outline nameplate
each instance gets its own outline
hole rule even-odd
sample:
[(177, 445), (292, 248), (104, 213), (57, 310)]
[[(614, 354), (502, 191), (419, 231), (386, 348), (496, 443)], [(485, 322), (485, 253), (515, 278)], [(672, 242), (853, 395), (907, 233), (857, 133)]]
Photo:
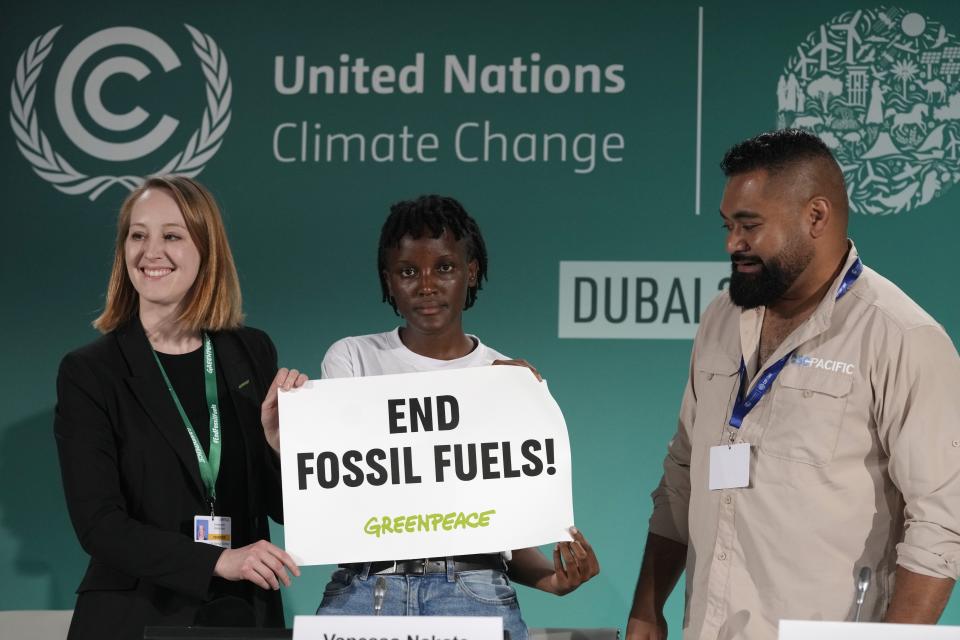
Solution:
[(952, 626), (838, 622), (781, 620), (779, 624), (779, 640), (809, 640), (814, 637), (818, 640), (957, 640), (960, 636), (960, 627)]
[(447, 616), (301, 616), (294, 617), (293, 640), (454, 640), (504, 640), (502, 619), (496, 616), (484, 617)]

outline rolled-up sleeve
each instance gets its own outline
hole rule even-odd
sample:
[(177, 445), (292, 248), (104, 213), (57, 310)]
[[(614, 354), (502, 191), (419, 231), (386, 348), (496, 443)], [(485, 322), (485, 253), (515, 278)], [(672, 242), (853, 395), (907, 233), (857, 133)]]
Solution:
[(904, 538), (897, 546), (898, 564), (915, 573), (956, 580), (960, 575), (960, 358), (950, 339), (939, 326), (924, 325), (904, 330), (897, 349), (891, 354), (890, 368), (885, 375), (882, 404), (878, 424), (879, 432), (889, 454), (889, 475), (903, 496), (905, 525)]
[(681, 406), (677, 430), (669, 444), (668, 451), (663, 464), (663, 475), (656, 489), (652, 492), (653, 510), (649, 523), (649, 532), (688, 545), (688, 514), (690, 498), (690, 474), (691, 442), (689, 431), (694, 423), (696, 408), (696, 398), (693, 383), (693, 358), (691, 358), (691, 367)]

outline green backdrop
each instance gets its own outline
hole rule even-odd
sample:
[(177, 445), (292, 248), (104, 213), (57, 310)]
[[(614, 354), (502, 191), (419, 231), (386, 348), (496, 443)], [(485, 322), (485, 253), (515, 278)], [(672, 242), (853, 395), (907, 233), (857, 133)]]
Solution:
[[(863, 8), (882, 37), (878, 7), (830, 2), (541, 2), (173, 2), (150, 4), (104, 0), (95, 4), (37, 0), (0, 8), (0, 67), (13, 92), (2, 104), (13, 122), (34, 116), (54, 152), (85, 177), (155, 172), (184, 148), (207, 108), (222, 123), (226, 77), (231, 81), (231, 119), (225, 131), (200, 131), (207, 143), (224, 133), (198, 178), (212, 189), (223, 208), (243, 287), (248, 323), (269, 331), (284, 363), (317, 375), (326, 346), (339, 337), (388, 330), (398, 321), (380, 299), (374, 259), (377, 232), (391, 202), (429, 192), (455, 195), (482, 224), (490, 252), (490, 280), (465, 321), (468, 329), (502, 352), (530, 360), (545, 374), (567, 420), (573, 453), (575, 521), (598, 551), (603, 573), (564, 601), (522, 588), (524, 615), (532, 626), (621, 626), (625, 623), (662, 456), (673, 430), (687, 369), (691, 340), (558, 338), (559, 262), (564, 261), (724, 261), (723, 234), (716, 211), (724, 182), (716, 165), (729, 144), (778, 124), (778, 79), (834, 18)], [(0, 609), (70, 608), (86, 562), (66, 515), (52, 434), (56, 369), (62, 354), (96, 337), (89, 324), (101, 308), (113, 244), (116, 211), (127, 190), (116, 183), (91, 200), (89, 186), (70, 196), (53, 188), (67, 168), (39, 176), (18, 148), (14, 125), (0, 127), (3, 195), (1, 274), (3, 295), (0, 442)], [(955, 336), (960, 336), (960, 310), (953, 282), (960, 191), (945, 188), (957, 178), (953, 149), (917, 164), (942, 193), (927, 202), (928, 185), (914, 187), (882, 153), (870, 166), (898, 190), (860, 193), (865, 198), (905, 194), (910, 209), (887, 215), (855, 214), (850, 229), (865, 262), (898, 283)], [(960, 3), (918, 2), (883, 15), (906, 35), (895, 42), (875, 42), (875, 67), (885, 76), (887, 107), (906, 113), (911, 104), (930, 102), (921, 123), (901, 125), (892, 141), (924, 151), (915, 131), (946, 134), (934, 151), (945, 149), (958, 123), (934, 117), (956, 89), (946, 53), (931, 72), (917, 47), (945, 52), (960, 31)], [(137, 26), (167, 41), (183, 64), (167, 74), (148, 53), (127, 44), (101, 51), (81, 65), (72, 95), (81, 125), (110, 143), (147, 134), (165, 112), (181, 121), (173, 135), (150, 155), (126, 162), (96, 159), (64, 132), (54, 103), (58, 71), (75, 45), (97, 31), (118, 26)], [(275, 127), (305, 121), (326, 133), (436, 133), (435, 161), (391, 161), (278, 162), (273, 153)], [(454, 132), (464, 122), (485, 122), (506, 135), (555, 133), (623, 136), (623, 146), (591, 168), (554, 148), (550, 160), (467, 162), (456, 155)], [(297, 55), (309, 66), (340, 66), (340, 54), (398, 68), (412, 63), (423, 53), (423, 93), (346, 93), (281, 95), (275, 88), (275, 58), (282, 55), (290, 74)], [(577, 65), (598, 65), (600, 92), (582, 91), (519, 93), (509, 77), (505, 93), (444, 91), (444, 56), (477, 56), (478, 65), (533, 64), (537, 52), (541, 69), (560, 64), (574, 77)], [(131, 132), (108, 131), (84, 110), (84, 80), (111, 54), (140, 59), (152, 73), (141, 81), (120, 74), (104, 81), (101, 98), (107, 110), (122, 114), (141, 104), (151, 115)], [(868, 147), (887, 123), (852, 138), (842, 126), (844, 99), (807, 89), (807, 114), (836, 126), (836, 140), (850, 158), (870, 156)], [(315, 610), (329, 569), (314, 566), (284, 593), (288, 616)], [(224, 60), (228, 76), (205, 78), (185, 23), (208, 35)], [(18, 60), (34, 40), (60, 24), (41, 72), (17, 76)], [(866, 31), (848, 64), (841, 29), (824, 29), (838, 50), (828, 52), (828, 67), (854, 67), (870, 53)], [(702, 129), (698, 129), (698, 41), (702, 5)], [(668, 613), (672, 629), (680, 629), (683, 596), (673, 595)], [(939, 68), (946, 92), (929, 95), (916, 82), (932, 82)], [(290, 128), (281, 134), (283, 156), (299, 151)], [(960, 625), (960, 601), (954, 597), (943, 621)], [(539, 80), (561, 86), (565, 71), (556, 68)], [(891, 66), (904, 57), (917, 61), (912, 74)], [(697, 149), (702, 151), (698, 216)], [(915, 37), (916, 19), (923, 16), (926, 32)]]

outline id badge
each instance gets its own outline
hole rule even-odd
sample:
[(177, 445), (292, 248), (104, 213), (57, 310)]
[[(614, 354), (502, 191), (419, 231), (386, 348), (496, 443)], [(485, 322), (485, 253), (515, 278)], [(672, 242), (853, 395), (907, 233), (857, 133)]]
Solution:
[(710, 450), (709, 475), (709, 490), (716, 490), (748, 487), (750, 471), (750, 443), (738, 443), (736, 444), (713, 446)]
[(231, 527), (231, 518), (224, 516), (194, 515), (194, 541), (217, 546), (223, 548), (230, 549), (232, 540)]

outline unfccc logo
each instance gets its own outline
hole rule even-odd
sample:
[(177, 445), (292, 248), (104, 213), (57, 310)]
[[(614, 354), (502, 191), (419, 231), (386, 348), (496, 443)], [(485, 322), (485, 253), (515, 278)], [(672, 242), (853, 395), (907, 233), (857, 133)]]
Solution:
[[(84, 64), (105, 48), (118, 46), (135, 47), (151, 55), (166, 73), (182, 64), (173, 49), (159, 37), (142, 29), (124, 26), (105, 29), (84, 38), (66, 57), (57, 76), (54, 91), (55, 111), (65, 134), (80, 150), (97, 159), (110, 162), (125, 162), (141, 158), (153, 152), (170, 139), (181, 123), (165, 113), (150, 131), (134, 140), (119, 142), (107, 141), (90, 132), (77, 115), (74, 98), (79, 73)], [(53, 148), (38, 121), (35, 105), (37, 83), (60, 26), (36, 38), (20, 56), (11, 88), (11, 125), (21, 152), (36, 174), (64, 193), (88, 196), (92, 201), (115, 183), (132, 190), (143, 181), (136, 175), (88, 175), (75, 169)], [(206, 81), (206, 105), (199, 128), (192, 134), (184, 148), (155, 173), (196, 176), (218, 150), (230, 121), (232, 89), (226, 58), (212, 38), (189, 25), (184, 25), (189, 32)], [(83, 105), (90, 120), (106, 130), (122, 133), (143, 125), (151, 115), (139, 105), (125, 113), (114, 113), (103, 102), (101, 95), (104, 84), (115, 75), (127, 75), (140, 82), (152, 72), (142, 61), (125, 55), (118, 55), (101, 61), (89, 74), (81, 88)]]

